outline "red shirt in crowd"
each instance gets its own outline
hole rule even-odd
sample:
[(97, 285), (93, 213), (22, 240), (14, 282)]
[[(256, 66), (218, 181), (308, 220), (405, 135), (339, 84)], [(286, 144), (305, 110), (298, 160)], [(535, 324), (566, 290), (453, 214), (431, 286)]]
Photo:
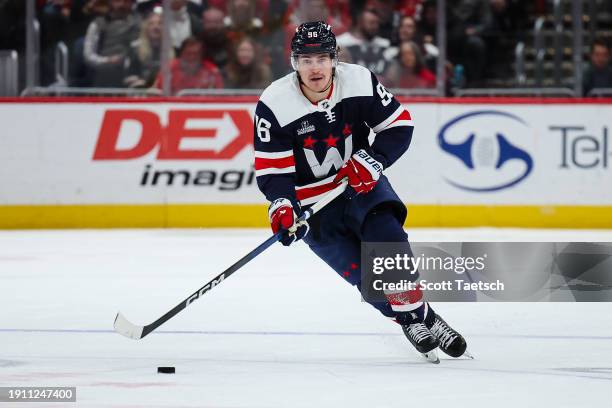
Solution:
[(414, 74), (403, 72), (400, 78), (399, 88), (436, 88), (436, 76), (429, 70), (423, 67), (419, 72)]
[[(222, 76), (220, 71), (215, 64), (207, 60), (203, 60), (200, 66), (196, 69), (185, 66), (180, 59), (173, 59), (170, 66), (171, 78), (171, 91), (173, 95), (181, 90), (186, 89), (219, 89), (224, 87)], [(157, 80), (157, 87), (161, 89), (162, 83), (161, 71)]]

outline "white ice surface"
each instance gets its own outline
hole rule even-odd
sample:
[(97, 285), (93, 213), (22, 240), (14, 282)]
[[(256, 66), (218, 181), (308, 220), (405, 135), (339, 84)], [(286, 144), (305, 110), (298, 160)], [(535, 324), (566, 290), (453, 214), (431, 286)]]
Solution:
[[(464, 333), (476, 361), (442, 358), (440, 366), (423, 362), (401, 334), (400, 328), (360, 301), (358, 293), (300, 244), (290, 248), (272, 247), (155, 332), (138, 342), (112, 332), (112, 322), (118, 310), (135, 323), (149, 324), (265, 239), (269, 233), (264, 230), (94, 230), (90, 231), (0, 231), (0, 386), (76, 386), (79, 407), (211, 407), (220, 408), (255, 407), (419, 407), (423, 408), (478, 407), (612, 407), (612, 306), (605, 303), (484, 303), (472, 304), (440, 303), (433, 306), (447, 321)], [(410, 231), (411, 239), (423, 241), (463, 240), (554, 241), (612, 241), (612, 231), (573, 231), (486, 229), (424, 229)], [(156, 366), (176, 366), (176, 375), (156, 374)], [(0, 404), (0, 408), (8, 406), (41, 408), (42, 404)], [(70, 407), (76, 404), (51, 404)]]

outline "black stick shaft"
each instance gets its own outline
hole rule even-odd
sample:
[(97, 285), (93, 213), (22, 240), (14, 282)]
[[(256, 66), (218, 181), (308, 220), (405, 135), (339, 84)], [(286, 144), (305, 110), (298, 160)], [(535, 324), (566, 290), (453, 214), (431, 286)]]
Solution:
[[(150, 333), (183, 310), (193, 302), (209, 291), (250, 261), (256, 257), (280, 239), (283, 232), (281, 231), (272, 236), (206, 284), (165, 314), (155, 321), (148, 325), (142, 326), (142, 332), (138, 338), (131, 335), (124, 333), (123, 334), (135, 339), (142, 338)], [(301, 217), (296, 221), (298, 222), (307, 220), (345, 191), (348, 183), (344, 179), (335, 189), (331, 191), (318, 202), (311, 207), (305, 210)], [(118, 314), (115, 320), (116, 324), (120, 314)]]
[(236, 271), (253, 259), (277, 241), (280, 237), (280, 233), (277, 233), (269, 238), (264, 242), (206, 284), (161, 317), (152, 323), (145, 326), (142, 333), (142, 337), (144, 337), (170, 319), (188, 306), (194, 301), (199, 298), (211, 289), (216, 286), (226, 278), (230, 276)]

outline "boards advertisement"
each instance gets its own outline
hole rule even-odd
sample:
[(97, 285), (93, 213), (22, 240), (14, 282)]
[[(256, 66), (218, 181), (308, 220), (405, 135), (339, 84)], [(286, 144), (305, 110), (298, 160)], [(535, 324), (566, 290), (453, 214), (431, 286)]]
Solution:
[[(49, 227), (266, 226), (266, 202), (256, 185), (252, 147), (255, 100), (235, 101), (219, 97), (212, 101), (167, 100), (126, 102), (118, 100), (0, 103), (0, 119), (6, 128), (0, 136), (0, 228)], [(396, 190), (409, 206), (409, 226), (471, 226), (475, 225), (597, 227), (612, 226), (612, 142), (609, 130), (612, 120), (612, 104), (481, 100), (467, 103), (401, 100), (412, 116), (415, 128), (410, 150), (386, 172)]]

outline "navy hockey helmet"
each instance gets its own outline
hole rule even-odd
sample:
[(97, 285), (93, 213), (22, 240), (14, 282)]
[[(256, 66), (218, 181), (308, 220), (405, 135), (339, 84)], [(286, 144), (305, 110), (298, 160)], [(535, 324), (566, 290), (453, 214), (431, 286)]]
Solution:
[(336, 38), (329, 25), (322, 21), (316, 22), (309, 22), (301, 24), (296, 30), (291, 42), (291, 63), (294, 70), (297, 70), (297, 59), (298, 55), (308, 54), (329, 53), (332, 59), (334, 67), (337, 65), (337, 47)]

